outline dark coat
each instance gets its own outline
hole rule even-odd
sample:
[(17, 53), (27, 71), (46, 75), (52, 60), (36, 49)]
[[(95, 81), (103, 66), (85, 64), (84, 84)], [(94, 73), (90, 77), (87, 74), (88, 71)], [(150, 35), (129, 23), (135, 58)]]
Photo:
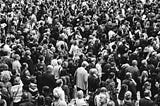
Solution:
[(154, 102), (152, 100), (145, 98), (143, 98), (139, 100), (139, 106), (154, 106)]
[(25, 102), (22, 102), (18, 105), (21, 106), (34, 106), (34, 104), (33, 103), (28, 101), (23, 101)]

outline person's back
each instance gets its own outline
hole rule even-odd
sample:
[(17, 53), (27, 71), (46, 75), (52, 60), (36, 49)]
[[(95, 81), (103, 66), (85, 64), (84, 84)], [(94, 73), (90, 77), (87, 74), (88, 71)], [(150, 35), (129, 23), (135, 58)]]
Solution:
[(79, 68), (78, 68), (75, 75), (76, 79), (76, 84), (78, 88), (85, 90), (87, 89), (88, 73), (85, 69), (86, 68), (81, 67)]
[(45, 85), (50, 87), (51, 89), (55, 88), (55, 80), (54, 75), (48, 73), (44, 73), (42, 76), (43, 86), (45, 86)]

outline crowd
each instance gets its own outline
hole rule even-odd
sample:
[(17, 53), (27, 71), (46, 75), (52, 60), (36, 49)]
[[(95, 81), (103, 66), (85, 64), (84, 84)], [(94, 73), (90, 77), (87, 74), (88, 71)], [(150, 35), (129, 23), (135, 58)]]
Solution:
[(160, 106), (160, 23), (160, 0), (0, 0), (0, 106)]

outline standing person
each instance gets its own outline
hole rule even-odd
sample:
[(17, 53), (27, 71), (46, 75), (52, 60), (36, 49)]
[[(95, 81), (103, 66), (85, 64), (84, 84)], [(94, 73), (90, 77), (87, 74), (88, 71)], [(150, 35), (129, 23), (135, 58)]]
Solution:
[(151, 91), (150, 90), (146, 90), (145, 92), (144, 90), (144, 98), (141, 98), (139, 101), (139, 106), (154, 106), (154, 103), (151, 99)]
[(12, 69), (15, 70), (17, 75), (20, 75), (21, 71), (21, 69), (20, 56), (17, 54), (14, 55), (14, 60), (12, 64)]
[(129, 72), (132, 73), (132, 77), (136, 82), (137, 84), (138, 82), (138, 78), (140, 75), (139, 69), (138, 68), (138, 64), (137, 60), (132, 60), (132, 66), (131, 66), (126, 69), (128, 73)]
[(22, 89), (23, 83), (22, 85), (20, 77), (16, 77), (14, 80), (14, 84), (11, 88), (11, 97), (13, 97), (13, 106), (19, 106), (20, 101), (21, 103), (22, 95), (22, 91), (23, 87)]
[(99, 86), (100, 80), (100, 79), (97, 74), (97, 69), (95, 68), (94, 68), (90, 69), (90, 70), (88, 78), (88, 91), (94, 93)]
[(60, 100), (65, 101), (65, 93), (63, 89), (62, 90), (63, 83), (62, 79), (58, 79), (56, 82), (57, 87), (53, 89), (53, 95), (57, 93), (58, 93), (59, 97)]
[(41, 90), (41, 87), (45, 86), (49, 86), (49, 87), (52, 91), (55, 87), (56, 83), (54, 75), (52, 74), (53, 70), (53, 66), (52, 65), (48, 65), (47, 68), (46, 72), (42, 74), (42, 76), (40, 80), (38, 80), (43, 82), (39, 85), (41, 85), (40, 88)]
[(136, 92), (137, 94), (137, 89), (136, 88), (137, 84), (132, 77), (132, 74), (128, 72), (126, 74), (126, 79), (122, 81), (122, 84), (126, 84), (128, 86), (128, 90), (132, 92), (132, 98), (135, 100), (137, 100), (137, 96)]
[(86, 103), (83, 93), (83, 91), (81, 90), (77, 92), (77, 98), (72, 100), (71, 103), (75, 105), (76, 106), (88, 106), (87, 101)]
[(60, 96), (58, 92), (56, 92), (52, 95), (54, 96), (54, 100), (52, 104), (50, 105), (53, 106), (67, 106), (67, 103), (64, 101), (60, 99)]
[(89, 62), (83, 61), (81, 67), (78, 68), (75, 73), (74, 78), (75, 76), (76, 86), (78, 91), (81, 90), (83, 91), (85, 95), (86, 95), (88, 88), (88, 73), (86, 69), (86, 68), (89, 64), (87, 63)]
[(28, 65), (28, 69), (30, 72), (32, 76), (34, 73), (34, 68), (35, 70), (34, 66), (33, 61), (31, 58), (31, 54), (30, 50), (26, 50), (25, 52), (25, 56), (22, 58), (21, 59), (21, 63), (27, 63)]

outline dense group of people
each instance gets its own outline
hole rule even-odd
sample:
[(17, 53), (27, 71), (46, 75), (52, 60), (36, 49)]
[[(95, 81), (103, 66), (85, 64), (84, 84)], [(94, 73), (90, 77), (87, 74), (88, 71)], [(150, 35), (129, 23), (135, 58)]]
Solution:
[(0, 106), (83, 106), (160, 106), (160, 23), (160, 0), (0, 0)]

